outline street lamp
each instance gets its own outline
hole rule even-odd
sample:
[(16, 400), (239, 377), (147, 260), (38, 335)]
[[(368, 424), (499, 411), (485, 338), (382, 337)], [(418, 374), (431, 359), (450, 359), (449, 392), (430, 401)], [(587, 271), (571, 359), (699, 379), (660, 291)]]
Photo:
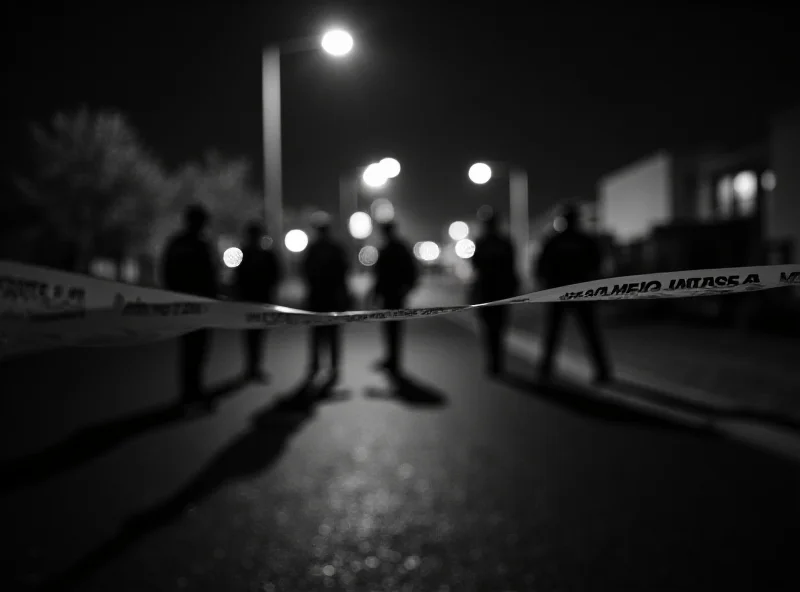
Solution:
[(354, 43), (352, 36), (346, 31), (339, 29), (335, 29), (329, 31), (323, 35), (320, 43), (323, 50), (332, 56), (337, 57), (341, 57), (347, 55), (352, 50)]
[(455, 248), (455, 252), (457, 256), (463, 259), (467, 259), (471, 258), (474, 254), (475, 250), (475, 243), (471, 240), (467, 238), (464, 238), (456, 242)]
[(472, 164), (468, 172), (468, 176), (473, 183), (482, 185), (488, 182), (492, 176), (492, 170), (490, 166), (482, 162)]
[(396, 178), (400, 174), (401, 170), (400, 163), (396, 159), (392, 158), (383, 158), (378, 164), (383, 172), (384, 176), (388, 179)]
[(350, 53), (354, 44), (352, 36), (344, 30), (336, 29), (325, 33), (317, 44), (310, 39), (299, 39), (284, 45), (275, 44), (263, 50), (262, 59), (262, 88), (265, 173), (265, 214), (268, 226), (273, 229), (274, 236), (281, 236), (283, 225), (283, 206), (281, 96), (280, 55), (311, 50), (318, 46), (331, 56), (340, 58)]
[(493, 167), (506, 172), (509, 182), (509, 222), (512, 240), (517, 253), (518, 269), (522, 278), (526, 278), (529, 270), (529, 249), (528, 178), (527, 172), (522, 168), (506, 163), (493, 163), (493, 166), (485, 162), (474, 163), (469, 169), (468, 176), (473, 183), (480, 185), (488, 183), (494, 175)]

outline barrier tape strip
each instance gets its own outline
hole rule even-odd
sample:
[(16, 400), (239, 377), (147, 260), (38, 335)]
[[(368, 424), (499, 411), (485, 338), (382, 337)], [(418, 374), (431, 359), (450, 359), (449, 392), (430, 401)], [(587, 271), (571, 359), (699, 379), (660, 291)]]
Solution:
[(800, 265), (777, 265), (697, 270), (637, 275), (598, 280), (534, 292), (501, 300), (478, 304), (391, 310), (352, 311), (333, 313), (317, 313), (280, 306), (221, 301), (94, 278), (77, 274), (0, 260), (0, 357), (67, 346), (125, 345), (177, 336), (201, 328), (247, 329), (291, 325), (316, 325), (423, 318), (489, 306), (532, 303), (574, 302), (715, 296), (764, 290), (789, 286), (800, 286)]

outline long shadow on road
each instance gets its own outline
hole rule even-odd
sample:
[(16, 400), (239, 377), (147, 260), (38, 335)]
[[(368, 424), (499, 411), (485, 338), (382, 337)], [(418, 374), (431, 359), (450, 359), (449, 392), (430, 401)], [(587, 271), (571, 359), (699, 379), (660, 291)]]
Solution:
[(737, 408), (720, 408), (716, 406), (686, 400), (651, 387), (630, 382), (623, 382), (618, 385), (621, 392), (627, 395), (665, 405), (680, 410), (698, 414), (717, 420), (733, 420), (762, 423), (800, 432), (800, 421), (789, 415), (782, 414), (778, 411), (750, 408), (742, 406)]
[[(0, 494), (7, 493), (44, 480), (73, 469), (109, 453), (126, 442), (144, 434), (183, 421), (188, 421), (197, 416), (185, 415), (182, 405), (173, 403), (146, 410), (137, 414), (79, 430), (65, 440), (29, 456), (3, 463), (0, 467)], [(243, 379), (235, 378), (221, 384), (211, 390), (208, 396), (215, 401), (231, 395), (246, 384)]]
[(647, 427), (668, 428), (674, 430), (686, 430), (697, 432), (697, 428), (692, 428), (640, 413), (617, 404), (600, 398), (593, 394), (590, 387), (563, 380), (545, 383), (518, 374), (507, 374), (500, 377), (503, 382), (527, 394), (569, 410), (583, 416), (613, 423), (628, 424)]
[(293, 391), (279, 397), (278, 403), (253, 415), (250, 429), (239, 436), (222, 450), (192, 479), (181, 489), (162, 502), (130, 518), (116, 535), (96, 548), (74, 565), (48, 582), (42, 589), (56, 591), (73, 590), (99, 569), (124, 553), (146, 537), (180, 519), (186, 511), (201, 502), (224, 485), (259, 474), (268, 468), (278, 459), (290, 437), (312, 416), (316, 404), (342, 397), (342, 393), (334, 393), (331, 382), (317, 387), (308, 380)]
[(402, 402), (410, 406), (434, 408), (446, 406), (448, 400), (445, 394), (429, 384), (425, 384), (405, 374), (401, 374), (390, 377), (391, 385), (386, 389), (371, 387), (367, 389), (366, 394), (368, 398), (395, 400)]

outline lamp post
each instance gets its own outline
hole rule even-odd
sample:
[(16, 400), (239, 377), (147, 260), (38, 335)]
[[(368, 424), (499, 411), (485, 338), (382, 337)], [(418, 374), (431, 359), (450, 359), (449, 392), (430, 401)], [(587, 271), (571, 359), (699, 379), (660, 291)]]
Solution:
[(516, 250), (518, 270), (521, 278), (527, 278), (529, 271), (528, 251), (529, 235), (529, 223), (528, 176), (526, 170), (520, 167), (506, 163), (492, 163), (480, 162), (472, 165), (468, 172), (468, 176), (473, 183), (480, 185), (486, 184), (494, 175), (493, 167), (505, 172), (509, 183), (509, 223), (511, 238)]
[(318, 41), (312, 38), (300, 39), (289, 43), (273, 45), (264, 49), (262, 56), (262, 92), (263, 114), (264, 166), (265, 181), (264, 186), (265, 212), (266, 220), (273, 236), (282, 237), (283, 223), (282, 137), (281, 120), (281, 88), (280, 59), (282, 55), (312, 50), (316, 47), (321, 47), (325, 52), (334, 57), (343, 57), (351, 51), (354, 43), (351, 35), (339, 28), (328, 32)]

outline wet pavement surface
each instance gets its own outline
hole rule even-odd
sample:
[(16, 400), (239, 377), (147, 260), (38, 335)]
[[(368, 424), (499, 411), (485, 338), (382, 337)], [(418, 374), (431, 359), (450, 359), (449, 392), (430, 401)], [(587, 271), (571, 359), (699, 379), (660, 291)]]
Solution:
[(215, 413), (185, 416), (171, 407), (176, 399), (174, 344), (54, 352), (0, 364), (0, 513), (4, 590), (35, 589), (41, 585), (90, 591), (167, 590), (619, 590), (796, 589), (796, 547), (800, 530), (800, 473), (796, 466), (739, 444), (658, 421), (585, 398), (582, 384), (566, 384), (545, 388), (534, 383), (534, 370), (512, 360), (507, 379), (487, 378), (480, 348), (468, 331), (440, 318), (408, 322), (407, 379), (395, 385), (371, 366), (381, 356), (380, 327), (370, 324), (346, 327), (346, 369), (337, 387), (315, 384), (298, 399), (306, 363), (307, 333), (302, 329), (275, 330), (270, 338), (267, 366), (273, 378), (267, 386), (239, 382), (241, 339), (236, 333), (216, 332), (208, 380), (219, 396)]

